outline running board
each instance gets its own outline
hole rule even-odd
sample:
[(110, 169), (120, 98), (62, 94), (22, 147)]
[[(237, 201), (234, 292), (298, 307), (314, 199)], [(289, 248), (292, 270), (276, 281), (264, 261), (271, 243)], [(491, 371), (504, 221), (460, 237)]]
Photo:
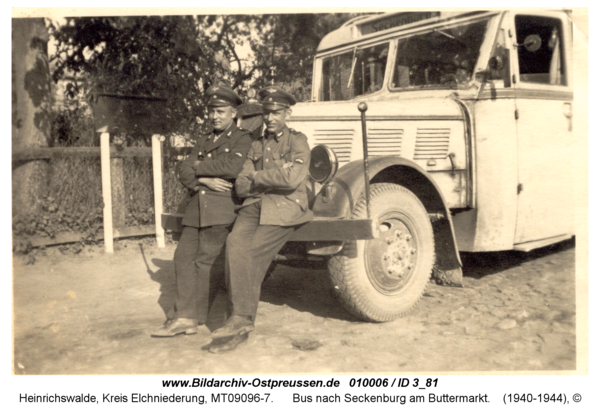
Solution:
[(565, 240), (569, 239), (574, 235), (568, 234), (564, 234), (558, 236), (535, 241), (525, 242), (527, 243), (514, 244), (513, 249), (518, 251), (527, 252), (532, 250), (550, 245)]

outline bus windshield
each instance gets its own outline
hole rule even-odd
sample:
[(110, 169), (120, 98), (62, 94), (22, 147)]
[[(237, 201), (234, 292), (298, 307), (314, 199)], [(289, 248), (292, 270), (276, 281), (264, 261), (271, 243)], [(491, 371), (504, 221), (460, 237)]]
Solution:
[(325, 58), (323, 62), (323, 70), (322, 83), (320, 91), (320, 101), (333, 101), (348, 100), (358, 96), (373, 93), (382, 89), (389, 48), (389, 43), (355, 49), (346, 53)]
[[(397, 50), (391, 76), (390, 88), (456, 88), (465, 86), (471, 81), (490, 18), (473, 22), (441, 26), (418, 34), (396, 39)], [(389, 49), (389, 40), (382, 44), (356, 48), (347, 52), (323, 58), (321, 82), (318, 97), (318, 101), (342, 101), (373, 93), (383, 89)]]
[(423, 34), (399, 39), (391, 87), (396, 88), (408, 88), (412, 87), (425, 88), (454, 88), (464, 86), (470, 82), (473, 76), (473, 72), (479, 56), (481, 46), (483, 42), (489, 20), (483, 20), (466, 24), (437, 28)]

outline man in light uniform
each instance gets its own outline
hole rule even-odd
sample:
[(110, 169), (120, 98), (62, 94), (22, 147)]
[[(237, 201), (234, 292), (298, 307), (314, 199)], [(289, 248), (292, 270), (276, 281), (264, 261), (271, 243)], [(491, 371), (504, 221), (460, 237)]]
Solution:
[(312, 219), (312, 213), (309, 209), (306, 186), (310, 161), (310, 151), (306, 136), (287, 127), (286, 122), (291, 115), (290, 107), (296, 103), (292, 95), (276, 87), (268, 87), (259, 92), (263, 109), (263, 119), (266, 129), (263, 135), (252, 143), (242, 171), (236, 181), (236, 193), (245, 199), (240, 209), (233, 229), (227, 240), (227, 278), (230, 298), (232, 303), (232, 315), (223, 327), (213, 332), (214, 340), (208, 351), (217, 353), (234, 350), (239, 344), (247, 340), (249, 331), (254, 330), (254, 321), (260, 297), (261, 285), (270, 264), (298, 226)]
[(167, 315), (167, 320), (164, 325), (151, 334), (156, 337), (170, 337), (180, 334), (196, 334), (198, 324), (205, 324), (208, 314), (209, 305), (214, 298), (216, 285), (224, 282), (224, 272), (225, 242), (236, 216), (234, 208), (242, 202), (235, 194), (233, 183), (242, 169), (252, 140), (249, 132), (238, 128), (234, 122), (237, 105), (241, 103), (241, 99), (233, 90), (226, 86), (213, 86), (208, 91), (208, 118), (213, 129), (211, 133), (200, 135), (189, 157), (178, 166), (178, 175), (181, 183), (188, 188), (188, 196), (180, 207), (180, 211), (185, 213), (182, 223), (183, 229), (174, 257), (177, 286), (177, 296), (173, 308)]

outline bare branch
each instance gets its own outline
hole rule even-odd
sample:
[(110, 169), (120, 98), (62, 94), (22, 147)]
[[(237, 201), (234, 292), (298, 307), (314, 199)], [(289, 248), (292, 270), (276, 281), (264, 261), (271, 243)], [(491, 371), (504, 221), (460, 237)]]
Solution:
[(241, 61), (236, 51), (235, 50), (235, 46), (230, 39), (228, 35), (225, 35), (225, 40), (235, 60), (238, 65), (238, 73), (241, 73), (242, 71)]
[(257, 70), (268, 70), (270, 66), (266, 65), (254, 65), (250, 71), (244, 74), (240, 73), (236, 78), (233, 88), (235, 88), (239, 86), (245, 81), (251, 78)]
[(216, 46), (220, 45), (224, 35), (225, 35), (229, 27), (229, 23), (228, 16), (223, 16), (224, 21), (223, 24), (221, 31), (218, 36), (216, 42)]

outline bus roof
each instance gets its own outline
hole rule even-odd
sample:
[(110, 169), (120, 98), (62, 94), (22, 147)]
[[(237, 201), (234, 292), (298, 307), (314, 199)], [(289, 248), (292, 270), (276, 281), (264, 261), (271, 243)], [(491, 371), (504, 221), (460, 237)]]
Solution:
[(326, 35), (320, 43), (317, 49), (317, 53), (359, 41), (380, 36), (399, 30), (399, 28), (408, 29), (430, 24), (458, 17), (464, 17), (472, 15), (484, 13), (484, 11), (474, 11), (447, 12), (431, 11), (407, 12), (398, 12), (359, 16), (348, 21), (338, 29)]

